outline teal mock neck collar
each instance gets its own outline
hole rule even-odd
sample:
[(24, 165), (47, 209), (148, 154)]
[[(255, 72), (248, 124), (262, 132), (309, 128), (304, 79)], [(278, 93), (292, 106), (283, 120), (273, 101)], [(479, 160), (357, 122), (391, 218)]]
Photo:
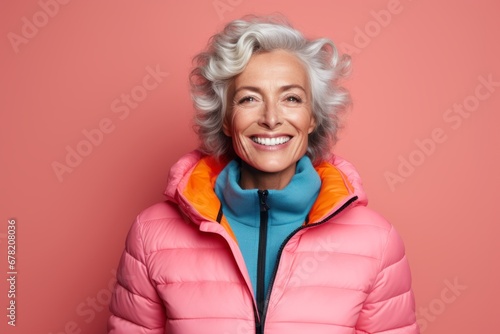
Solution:
[[(285, 188), (278, 190), (268, 190), (267, 203), (269, 207), (269, 224), (273, 225), (292, 224), (303, 223), (318, 195), (321, 184), (320, 178), (308, 157), (304, 156), (297, 162), (296, 171), (290, 182)], [(216, 180), (215, 191), (221, 202), (224, 214), (230, 221), (235, 220), (243, 224), (250, 226), (258, 227), (260, 223), (259, 198), (257, 189), (242, 189), (239, 184), (240, 176), (240, 163), (234, 159), (224, 168)]]

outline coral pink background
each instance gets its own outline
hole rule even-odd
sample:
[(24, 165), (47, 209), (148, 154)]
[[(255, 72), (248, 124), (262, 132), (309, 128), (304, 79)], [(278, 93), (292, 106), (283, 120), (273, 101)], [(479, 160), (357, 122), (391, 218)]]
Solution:
[[(284, 1), (216, 0), (190, 1), (156, 0), (142, 1), (118, 0), (101, 1), (25, 0), (0, 3), (1, 69), (0, 114), (0, 276), (7, 276), (7, 220), (14, 217), (17, 225), (17, 327), (7, 326), (8, 287), (4, 278), (0, 284), (0, 331), (4, 333), (105, 333), (110, 289), (128, 228), (139, 211), (161, 199), (170, 166), (183, 154), (197, 146), (190, 126), (192, 107), (188, 93), (188, 76), (192, 57), (204, 47), (208, 38), (230, 20), (249, 13), (283, 12), (295, 26), (311, 37), (327, 36), (353, 54), (353, 74), (348, 84), (355, 101), (336, 151), (359, 167), (372, 207), (384, 214), (397, 228), (405, 242), (413, 274), (419, 321), (424, 333), (492, 333), (500, 328), (499, 306), (500, 292), (498, 192), (500, 163), (500, 84), (499, 2), (402, 0), (352, 1)], [(70, 161), (71, 165), (57, 175), (53, 167), (67, 165), (66, 157), (74, 149), (87, 155)], [(121, 100), (126, 94), (135, 96), (128, 106)], [(155, 70), (162, 72), (154, 79), (147, 74)], [(462, 115), (456, 110), (465, 103)]]

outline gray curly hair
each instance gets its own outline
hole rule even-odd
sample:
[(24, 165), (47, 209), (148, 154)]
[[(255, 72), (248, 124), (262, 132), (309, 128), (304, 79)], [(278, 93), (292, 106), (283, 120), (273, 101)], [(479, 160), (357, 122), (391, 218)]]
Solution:
[(347, 54), (340, 55), (332, 40), (325, 38), (311, 40), (304, 38), (300, 32), (294, 29), (283, 18), (269, 17), (264, 18), (252, 16), (229, 22), (222, 31), (210, 38), (207, 50), (194, 57), (195, 67), (190, 74), (191, 93), (195, 108), (194, 127), (201, 141), (200, 150), (206, 154), (219, 158), (234, 158), (231, 139), (222, 132), (223, 123), (228, 111), (228, 91), (233, 78), (243, 71), (253, 54), (280, 49), (285, 50), (295, 55), (305, 64), (309, 77), (312, 101), (312, 112), (317, 126), (309, 136), (307, 154), (315, 163), (325, 159), (330, 155), (332, 146), (336, 143), (339, 125), (339, 113), (347, 109), (351, 101), (349, 93), (338, 82), (349, 73), (351, 60)]

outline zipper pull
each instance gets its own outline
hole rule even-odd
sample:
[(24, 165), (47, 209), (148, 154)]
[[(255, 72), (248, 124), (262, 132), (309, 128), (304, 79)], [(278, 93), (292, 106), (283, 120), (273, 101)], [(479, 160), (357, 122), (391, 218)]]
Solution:
[(267, 211), (271, 208), (266, 204), (268, 194), (268, 190), (258, 190), (259, 199), (260, 203), (260, 211), (263, 212)]

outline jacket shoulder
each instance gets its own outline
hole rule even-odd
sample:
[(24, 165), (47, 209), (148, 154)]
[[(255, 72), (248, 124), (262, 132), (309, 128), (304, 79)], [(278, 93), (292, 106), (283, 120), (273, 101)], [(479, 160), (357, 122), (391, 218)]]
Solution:
[(342, 219), (337, 223), (342, 223), (356, 225), (365, 225), (370, 226), (384, 230), (389, 231), (393, 227), (391, 223), (381, 214), (374, 210), (364, 205), (356, 205), (351, 208), (345, 211), (341, 214), (343, 219)]
[(141, 224), (148, 222), (157, 220), (170, 219), (182, 219), (182, 216), (176, 204), (168, 201), (158, 203), (154, 204), (140, 212), (137, 217), (137, 221)]
[[(220, 239), (208, 236), (201, 237), (199, 225), (185, 215), (179, 206), (175, 203), (168, 201), (155, 204), (142, 211), (137, 217), (132, 227), (131, 231), (136, 237), (131, 240), (140, 239), (144, 254), (146, 258), (159, 251), (178, 251), (181, 249), (184, 251), (200, 249), (217, 248), (221, 248)], [(217, 226), (220, 224), (213, 222)]]
[(152, 253), (162, 249), (171, 249), (175, 248), (177, 244), (189, 236), (196, 234), (196, 229), (192, 223), (181, 212), (179, 207), (174, 203), (167, 201), (152, 205), (139, 213), (129, 233), (137, 236), (131, 240), (140, 239), (143, 248), (144, 254), (147, 258)]
[(345, 221), (352, 226), (358, 226), (366, 231), (361, 237), (367, 240), (367, 242), (371, 241), (378, 245), (379, 255), (375, 256), (381, 260), (381, 269), (392, 265), (402, 260), (405, 256), (405, 247), (402, 239), (393, 224), (392, 224), (384, 217), (379, 213), (365, 206), (355, 206), (352, 209), (345, 213)]

